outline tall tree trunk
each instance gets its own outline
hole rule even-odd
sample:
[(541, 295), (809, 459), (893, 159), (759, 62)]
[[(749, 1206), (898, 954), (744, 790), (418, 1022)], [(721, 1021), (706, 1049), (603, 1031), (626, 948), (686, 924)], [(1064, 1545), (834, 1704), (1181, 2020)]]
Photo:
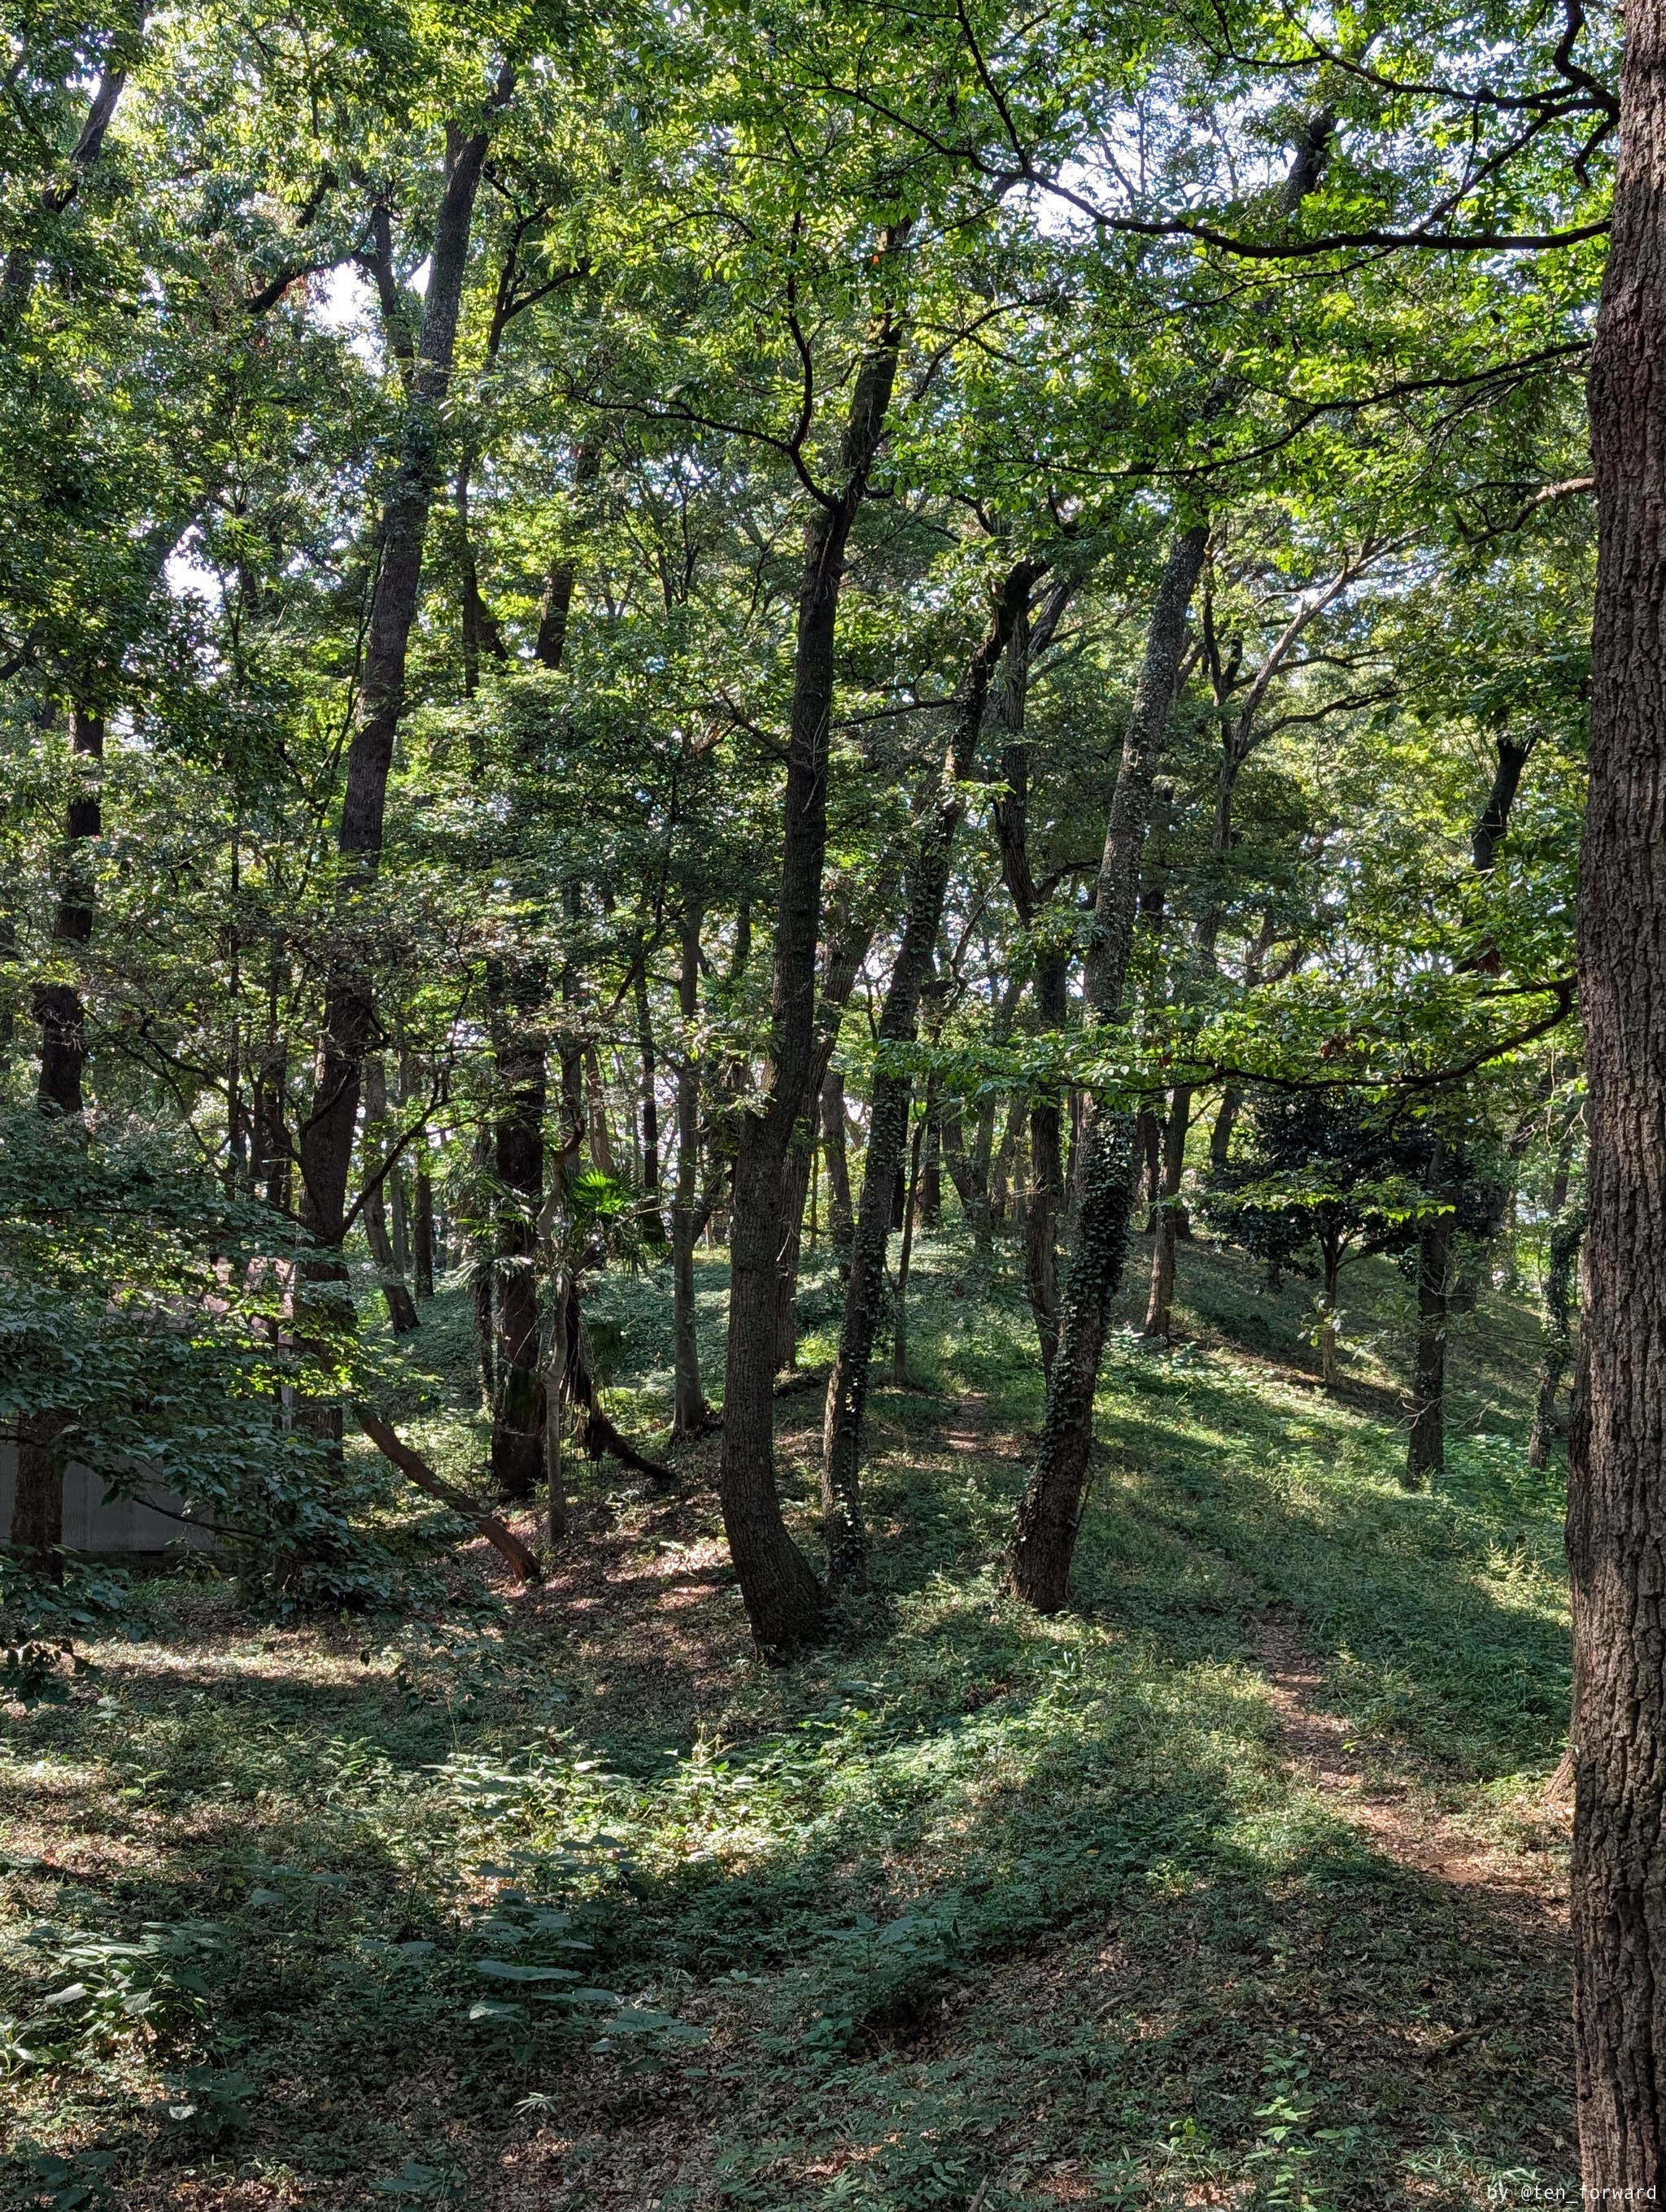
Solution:
[[(861, 1427), (874, 1337), (884, 1300), (886, 1251), (909, 1121), (912, 1078), (881, 1066), (873, 1079), (868, 1141), (838, 1351), (829, 1382), (824, 1432), (823, 1511), (830, 1584), (835, 1588), (860, 1586), (866, 1570), (866, 1534), (858, 1483)], [(1025, 562), (1010, 573), (997, 599), (989, 630), (972, 659), (954, 708), (940, 781), (923, 827), (910, 881), (908, 916), (878, 1028), (881, 1045), (913, 1043), (945, 905), (954, 842), (966, 805), (959, 781), (971, 766), (993, 672), (1040, 568)], [(905, 1197), (903, 1236), (911, 1242), (913, 1189)]]
[(933, 1232), (940, 1228), (942, 1211), (942, 1122), (939, 1079), (934, 1073), (928, 1079), (919, 1209), (919, 1227)]
[(427, 1163), (427, 1150), (424, 1145), (419, 1152), (419, 1162), (414, 1178), (413, 1267), (416, 1295), (419, 1301), (432, 1299), (435, 1294), (435, 1248), (432, 1179)]
[(1336, 1360), (1340, 1273), (1341, 1260), (1341, 1238), (1334, 1237), (1322, 1243), (1322, 1261), (1321, 1368), (1322, 1384), (1327, 1393), (1334, 1389), (1337, 1377)]
[[(1087, 1104), (1079, 1149), (1083, 1152), (1080, 1207), (1061, 1314), (1060, 1345), (1049, 1380), (1042, 1436), (1034, 1471), (1017, 1514), (1012, 1556), (1013, 1585), (1019, 1595), (1044, 1613), (1066, 1603), (1070, 1565), (1091, 1453), (1093, 1405), (1108, 1318), (1125, 1261), (1136, 1153), (1134, 1123), (1128, 1114), (1096, 1097)], [(1199, 523), (1178, 536), (1168, 556), (1154, 605), (1111, 805), (1095, 900), (1094, 935), (1085, 965), (1089, 1019), (1104, 1025), (1121, 1019), (1139, 898), (1140, 865), (1155, 765), (1179, 677), (1189, 611), (1207, 547), (1207, 526)]]
[(773, 1436), (777, 1268), (787, 1234), (786, 1170), (795, 1129), (814, 1100), (816, 963), (825, 844), (828, 754), (833, 701), (835, 622), (848, 541), (881, 444), (897, 364), (901, 328), (886, 314), (858, 370), (842, 445), (840, 490), (818, 509), (807, 527), (799, 609), (773, 979), (770, 1079), (761, 1108), (744, 1114), (736, 1158), (731, 1243), (731, 1297), (721, 1486), (726, 1529), (755, 1641), (766, 1653), (783, 1653), (815, 1635), (822, 1616), (822, 1590), (782, 1521), (775, 1480)]
[(701, 1069), (696, 1042), (701, 918), (699, 908), (691, 902), (684, 908), (682, 923), (679, 1005), (684, 1037), (677, 1069), (678, 1158), (672, 1219), (674, 1407), (672, 1439), (680, 1440), (700, 1435), (709, 1425), (710, 1416), (702, 1389), (696, 1330), (694, 1264), (697, 1224)]
[(542, 979), (522, 968), (508, 988), (500, 989), (496, 1053), (499, 1092), (494, 1149), (498, 1197), (496, 1211), (496, 1382), (490, 1455), (497, 1496), (503, 1502), (524, 1501), (534, 1494), (544, 1473), (544, 1391), (541, 1374), (537, 1249), (538, 1218), (544, 1194), (544, 1121), (547, 1083), (544, 1039), (534, 1023)]
[(1662, 1668), (1662, 1592), (1666, 1541), (1666, 1125), (1660, 1113), (1660, 1072), (1666, 1064), (1666, 873), (1661, 867), (1662, 822), (1666, 821), (1666, 3), (1639, 0), (1626, 10), (1620, 149), (1612, 233), (1590, 377), (1590, 407), (1600, 534), (1591, 690), (1590, 778), (1581, 867), (1580, 1000), (1586, 1036), (1590, 1159), (1581, 1364), (1571, 1438), (1568, 1534), (1573, 1601), (1575, 1813), (1572, 1893), (1581, 2149), (1584, 2192), (1666, 2189), (1666, 1668)]
[[(409, 393), (399, 456), (381, 518), (377, 575), (365, 648), (361, 714), (350, 749), (338, 843), (349, 872), (348, 896), (373, 880), (379, 866), (388, 782), (398, 729), (404, 709), (407, 649), (418, 603), (424, 544), (439, 474), (441, 427), (459, 317), (474, 206), (489, 139), (484, 129), (465, 137), (449, 127), (445, 183), (434, 234), (417, 364)], [(303, 1222), (327, 1252), (340, 1249), (363, 1055), (374, 1040), (375, 1024), (371, 978), (349, 930), (326, 979), (323, 1033), (312, 1111), (300, 1135)], [(513, 88), (514, 72), (507, 64), (500, 73), (488, 115), (503, 107)]]
[(1172, 1308), (1176, 1279), (1177, 1243), (1181, 1231), (1180, 1196), (1184, 1170), (1186, 1142), (1189, 1128), (1192, 1091), (1187, 1086), (1176, 1086), (1162, 1131), (1161, 1180), (1156, 1214), (1152, 1270), (1143, 1334), (1148, 1339), (1167, 1341), (1172, 1334)]
[(1545, 1289), (1546, 1335), (1528, 1444), (1528, 1463), (1537, 1470), (1547, 1468), (1556, 1429), (1556, 1404), (1559, 1393), (1573, 1363), (1574, 1352), (1572, 1323), (1572, 1293), (1585, 1221), (1583, 1206), (1569, 1212), (1560, 1211), (1552, 1218)]
[(916, 1117), (910, 1146), (904, 1222), (902, 1236), (894, 1302), (891, 1380), (894, 1387), (903, 1390), (909, 1387), (908, 1326), (908, 1295), (923, 1135), (923, 1120)]
[[(873, 940), (875, 923), (842, 902), (822, 953), (815, 1030), (808, 1077), (812, 1109), (795, 1133), (787, 1163), (783, 1211), (787, 1231), (777, 1269), (775, 1357), (777, 1373), (791, 1370), (796, 1364), (797, 1340), (796, 1291), (800, 1257), (802, 1225), (813, 1158), (816, 1108), (836, 1046), (844, 1012)], [(883, 866), (873, 887), (869, 905), (876, 909), (896, 878)]]
[[(77, 781), (67, 806), (64, 848), (53, 928), (53, 939), (64, 944), (83, 944), (91, 937), (94, 921), (95, 890), (89, 844), (103, 834), (99, 779), (104, 751), (105, 724), (103, 714), (78, 706), (72, 711), (71, 732)], [(71, 984), (58, 982), (39, 987), (33, 995), (33, 1009), (41, 1027), (41, 1063), (37, 1097), (40, 1108), (76, 1116), (83, 1110), (82, 1081), (86, 1054), (84, 1012), (79, 991)]]
[(660, 1212), (660, 1174), (657, 1088), (657, 1057), (648, 989), (646, 952), (640, 948), (635, 990), (641, 1074), (641, 1187), (648, 1208), (647, 1221), (649, 1235), (663, 1238), (663, 1224)]
[(850, 1251), (854, 1237), (854, 1217), (849, 1176), (842, 1074), (837, 1068), (830, 1068), (824, 1080), (822, 1093), (822, 1142), (829, 1174), (829, 1233), (841, 1270), (848, 1277)]
[[(562, 550), (553, 562), (548, 574), (535, 645), (535, 656), (541, 665), (553, 672), (559, 671), (562, 661), (576, 575), (576, 564), (569, 551)], [(600, 447), (595, 441), (587, 440), (581, 444), (575, 459), (574, 492), (581, 495), (598, 482), (600, 471)]]
[(418, 1316), (388, 1234), (385, 1197), (387, 1178), (381, 1175), (387, 1139), (387, 1103), (385, 1070), (380, 1055), (370, 1054), (364, 1062), (365, 1126), (362, 1158), (368, 1194), (362, 1209), (368, 1242), (376, 1265), (392, 1328), (396, 1334), (411, 1332), (418, 1327)]
[[(1420, 1224), (1418, 1243), (1419, 1328), (1414, 1349), (1411, 1413), (1405, 1480), (1408, 1487), (1416, 1489), (1444, 1468), (1444, 1401), (1447, 1337), (1453, 1312), (1472, 1310), (1479, 1285), (1452, 1281), (1453, 1221), (1449, 1213), (1426, 1218)], [(1499, 737), (1496, 743), (1497, 764), (1491, 792), (1472, 835), (1472, 860), (1477, 872), (1489, 873), (1495, 866), (1497, 849), (1507, 834), (1511, 813), (1530, 748)], [(1444, 1197), (1450, 1164), (1444, 1140), (1438, 1132), (1433, 1139), (1429, 1173), (1432, 1192)], [(1487, 973), (1501, 973), (1502, 960), (1495, 946), (1487, 945), (1474, 956), (1471, 965)]]
[[(1454, 1217), (1450, 1211), (1426, 1217), (1419, 1224), (1417, 1254), (1418, 1332), (1414, 1349), (1406, 1486), (1416, 1489), (1444, 1468), (1444, 1383), (1450, 1297)], [(1444, 1197), (1445, 1146), (1439, 1135), (1435, 1136), (1429, 1182), (1434, 1196)]]
[(19, 1421), (15, 1480), (9, 1543), (27, 1556), (33, 1571), (54, 1581), (62, 1580), (64, 1462), (58, 1449), (59, 1440), (69, 1424), (69, 1417), (57, 1411), (41, 1411), (25, 1416)]

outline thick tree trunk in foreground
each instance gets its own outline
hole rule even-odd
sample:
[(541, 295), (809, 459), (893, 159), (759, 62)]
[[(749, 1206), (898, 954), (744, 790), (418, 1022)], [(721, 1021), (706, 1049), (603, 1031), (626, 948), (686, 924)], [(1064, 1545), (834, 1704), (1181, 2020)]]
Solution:
[(897, 362), (901, 331), (889, 316), (882, 320), (857, 374), (842, 448), (841, 489), (807, 525), (798, 624), (774, 964), (770, 1079), (766, 1097), (744, 1114), (735, 1164), (731, 1243), (731, 1297), (721, 1483), (726, 1529), (755, 1641), (764, 1652), (781, 1656), (816, 1634), (822, 1617), (823, 1592), (782, 1521), (775, 1481), (773, 1436), (777, 1270), (787, 1240), (787, 1168), (794, 1132), (814, 1101), (816, 972), (826, 830), (828, 752), (833, 701), (835, 625), (847, 544), (880, 447)]
[[(1137, 1154), (1134, 1117), (1097, 1098), (1089, 1101), (1080, 1141), (1080, 1206), (1061, 1307), (1059, 1347), (1049, 1377), (1041, 1441), (1031, 1479), (1018, 1510), (1012, 1555), (1012, 1583), (1018, 1594), (1044, 1613), (1062, 1607), (1091, 1453), (1093, 1404), (1109, 1314), (1125, 1261)], [(1207, 547), (1207, 526), (1198, 523), (1174, 541), (1158, 587), (1111, 805), (1095, 902), (1095, 933), (1086, 964), (1086, 1006), (1091, 1020), (1107, 1024), (1121, 1018), (1138, 904), (1140, 863), (1155, 764), (1179, 676), (1189, 608)]]
[(1581, 2152), (1584, 2191), (1651, 2189), (1666, 2197), (1666, 1122), (1660, 1112), (1661, 1070), (1666, 1067), (1666, 3), (1639, 0), (1627, 11), (1614, 216), (1589, 391), (1600, 538), (1591, 701), (1590, 783), (1581, 866), (1580, 994), (1588, 1055), (1590, 1163), (1582, 1368), (1571, 1441), (1568, 1536), (1573, 1597), (1576, 1810), (1572, 1887)]
[[(907, 1141), (912, 1078), (881, 1068), (874, 1077), (867, 1146), (839, 1346), (828, 1386), (824, 1435), (823, 1510), (831, 1585), (859, 1587), (865, 1571), (866, 1540), (858, 1474), (862, 1419), (874, 1338), (884, 1301), (885, 1259), (895, 1191)], [(974, 655), (955, 706), (939, 787), (921, 836), (910, 884), (909, 912), (879, 1028), (880, 1043), (912, 1043), (943, 914), (954, 842), (966, 805), (958, 783), (971, 765), (993, 673), (1039, 570), (1027, 562), (1010, 572), (999, 597), (988, 633)], [(911, 1240), (913, 1188), (905, 1196), (903, 1235)], [(913, 1160), (917, 1187), (918, 1144)]]

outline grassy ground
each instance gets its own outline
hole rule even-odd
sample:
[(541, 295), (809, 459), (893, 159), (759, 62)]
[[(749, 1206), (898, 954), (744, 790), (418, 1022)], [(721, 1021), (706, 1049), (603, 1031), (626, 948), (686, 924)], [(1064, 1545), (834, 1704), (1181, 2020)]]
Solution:
[[(826, 1650), (782, 1673), (752, 1661), (713, 1500), (714, 1445), (685, 1454), (675, 1497), (587, 1469), (572, 1546), (543, 1592), (453, 1601), (416, 1625), (288, 1624), (246, 1613), (229, 1584), (166, 1578), (140, 1592), (149, 1641), (103, 1645), (72, 1704), (3, 1717), (3, 2008), (15, 2017), (5, 2204), (235, 2207), (879, 2208), (1231, 2205), (1450, 2207), (1572, 2172), (1558, 1820), (1540, 1802), (1565, 1735), (1568, 1652), (1554, 1488), (1529, 1476), (1520, 1443), (1535, 1340), (1526, 1311), (1488, 1294), (1456, 1348), (1452, 1469), (1432, 1497), (1399, 1488), (1395, 1274), (1358, 1271), (1348, 1382), (1335, 1401), (1315, 1388), (1305, 1286), (1269, 1298), (1232, 1255), (1183, 1252), (1179, 1349), (1153, 1355), (1123, 1332), (1110, 1348), (1072, 1615), (1040, 1622), (1004, 1595), (1000, 1555), (1041, 1398), (1011, 1254), (984, 1284), (948, 1240), (916, 1255), (915, 1389), (876, 1395), (869, 1471), (876, 1587)], [(454, 1472), (478, 1461), (462, 1299), (441, 1300), (409, 1356), (401, 1422)], [(665, 1285), (618, 1279), (594, 1301), (595, 1344), (623, 1416), (648, 1427), (668, 1387)], [(1267, 1672), (1271, 1634), (1304, 1653), (1381, 1815), (1365, 1822), (1298, 1750)], [(810, 1395), (781, 1401), (781, 1479), (790, 1513), (810, 1543), (820, 1404)], [(1397, 1823), (1473, 1841), (1443, 1872), (1396, 1846)], [(835, 1323), (831, 1285), (812, 1273), (805, 1295), (808, 1359)], [(702, 1297), (715, 1376), (724, 1281), (710, 1264)]]

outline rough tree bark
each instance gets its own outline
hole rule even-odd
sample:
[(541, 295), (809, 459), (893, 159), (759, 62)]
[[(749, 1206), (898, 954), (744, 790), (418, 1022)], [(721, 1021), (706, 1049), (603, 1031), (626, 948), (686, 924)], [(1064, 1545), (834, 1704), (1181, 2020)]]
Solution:
[(1581, 866), (1580, 997), (1586, 1037), (1590, 1158), (1581, 1363), (1571, 1439), (1568, 1532), (1574, 1625), (1573, 1748), (1576, 1802), (1572, 1887), (1579, 2123), (1584, 2191), (1666, 2191), (1666, 1120), (1660, 1112), (1661, 1072), (1666, 1061), (1666, 0), (1638, 0), (1627, 9), (1613, 227), (1590, 374), (1590, 404), (1599, 536), (1590, 717), (1590, 777)]
[[(1017, 1593), (1044, 1613), (1062, 1607), (1091, 1451), (1093, 1403), (1109, 1313), (1125, 1260), (1136, 1151), (1133, 1121), (1126, 1112), (1096, 1097), (1088, 1103), (1081, 1139), (1081, 1201), (1061, 1310), (1059, 1347), (1049, 1380), (1043, 1431), (1035, 1468), (1017, 1514), (1012, 1577)], [(1207, 526), (1199, 522), (1180, 534), (1171, 547), (1157, 592), (1111, 805), (1095, 899), (1094, 934), (1085, 967), (1088, 1018), (1097, 1024), (1121, 1018), (1139, 898), (1140, 869), (1155, 765), (1179, 676), (1189, 610), (1207, 547)]]
[(842, 447), (839, 490), (822, 496), (807, 528), (799, 609), (772, 994), (771, 1067), (764, 1099), (743, 1115), (735, 1164), (731, 1243), (731, 1299), (721, 1485), (727, 1533), (755, 1641), (768, 1654), (783, 1654), (816, 1634), (822, 1615), (823, 1592), (782, 1521), (775, 1481), (773, 1437), (777, 1267), (787, 1237), (786, 1172), (794, 1133), (815, 1098), (811, 1079), (815, 1040), (816, 963), (825, 844), (828, 756), (833, 699), (835, 625), (847, 544), (882, 442), (902, 340), (900, 325), (889, 313), (881, 317), (857, 373)]
[[(823, 1512), (830, 1586), (859, 1587), (865, 1573), (866, 1543), (858, 1480), (861, 1426), (874, 1338), (884, 1302), (885, 1261), (893, 1200), (907, 1138), (913, 1079), (882, 1067), (874, 1075), (866, 1152), (838, 1350), (829, 1382), (824, 1429)], [(972, 765), (993, 674), (1042, 567), (1025, 562), (1010, 571), (997, 596), (988, 631), (971, 659), (953, 709), (939, 781), (922, 824), (910, 882), (908, 915), (877, 1033), (882, 1045), (913, 1042), (943, 913), (955, 840), (966, 806), (960, 783)], [(911, 1237), (911, 1189), (904, 1206), (903, 1235)]]

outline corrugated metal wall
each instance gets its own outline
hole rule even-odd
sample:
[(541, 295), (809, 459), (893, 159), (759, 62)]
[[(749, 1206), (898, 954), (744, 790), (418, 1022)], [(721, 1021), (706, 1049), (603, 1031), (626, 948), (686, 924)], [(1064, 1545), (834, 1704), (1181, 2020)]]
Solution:
[[(112, 1554), (156, 1554), (178, 1545), (199, 1549), (213, 1548), (212, 1533), (170, 1517), (184, 1510), (181, 1497), (159, 1484), (149, 1485), (147, 1494), (155, 1504), (127, 1498), (106, 1501), (103, 1483), (87, 1469), (72, 1464), (64, 1471), (63, 1544), (71, 1551)], [(0, 1442), (0, 1530), (9, 1539), (14, 1502), (17, 1455), (15, 1444)]]

